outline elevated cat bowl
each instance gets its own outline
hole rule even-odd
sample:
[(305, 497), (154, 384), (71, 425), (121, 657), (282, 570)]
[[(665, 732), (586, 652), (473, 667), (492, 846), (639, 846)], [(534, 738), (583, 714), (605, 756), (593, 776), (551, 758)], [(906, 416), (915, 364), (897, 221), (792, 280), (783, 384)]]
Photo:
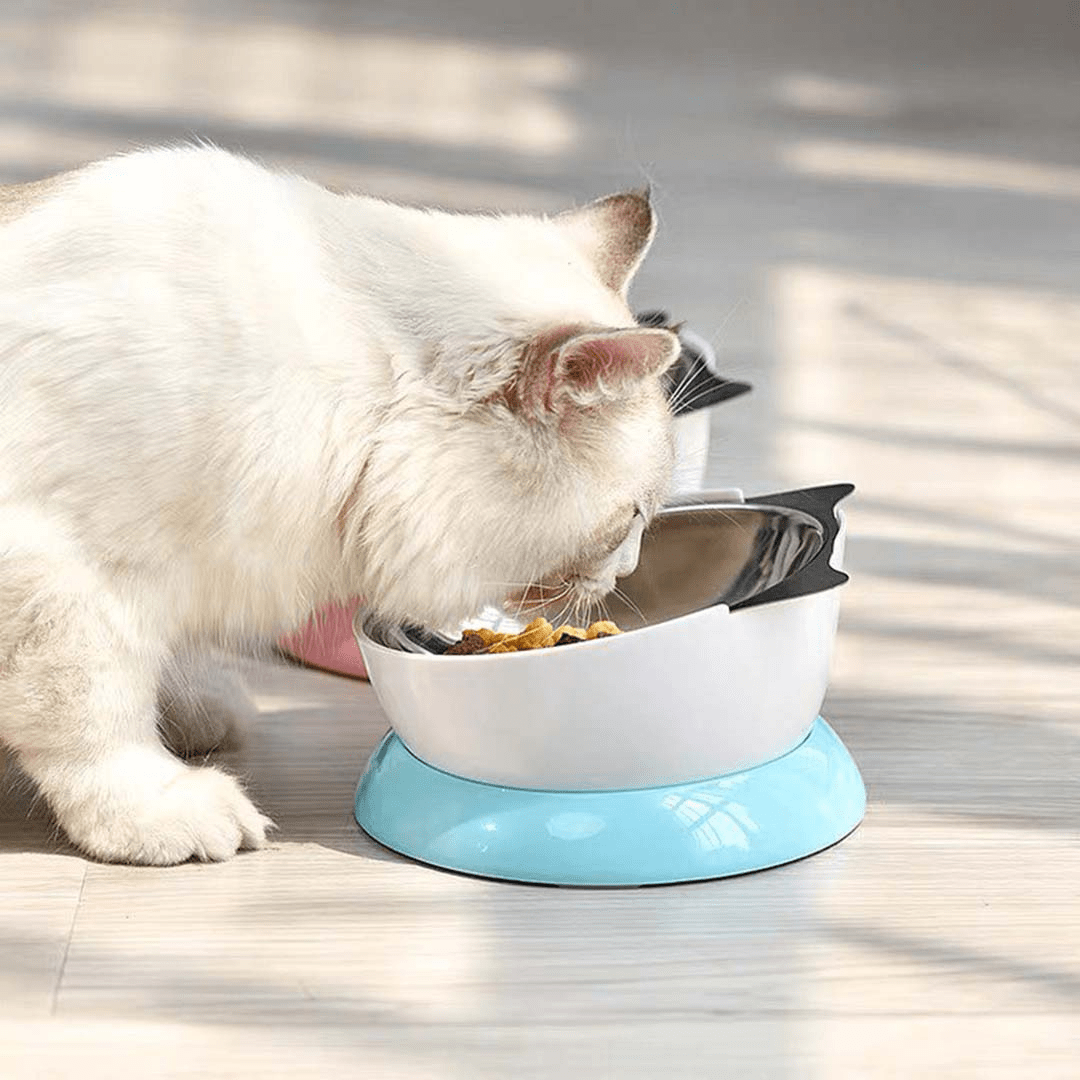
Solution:
[[(792, 861), (835, 843), (859, 824), (866, 804), (858, 769), (833, 731), (820, 717), (836, 625), (844, 532), (837, 504), (852, 488), (840, 485), (743, 500), (737, 492), (685, 500), (662, 511), (643, 543), (640, 567), (619, 585), (628, 601), (609, 605), (624, 635), (555, 649), (487, 656), (441, 656), (460, 628), (438, 632), (381, 624), (359, 612), (355, 632), (377, 695), (393, 728), (370, 760), (356, 794), (356, 820), (378, 842), (422, 861), (478, 875), (554, 884), (634, 885), (720, 877)], [(511, 629), (517, 624), (499, 611), (467, 622)]]

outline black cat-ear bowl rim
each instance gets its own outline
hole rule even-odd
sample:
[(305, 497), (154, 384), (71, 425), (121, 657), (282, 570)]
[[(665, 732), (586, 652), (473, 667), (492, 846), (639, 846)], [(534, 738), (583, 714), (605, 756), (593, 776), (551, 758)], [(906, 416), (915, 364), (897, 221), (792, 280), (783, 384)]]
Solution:
[(849, 575), (833, 566), (837, 543), (842, 534), (843, 521), (838, 504), (856, 490), (852, 483), (836, 483), (734, 500), (729, 492), (704, 491), (682, 496), (670, 502), (661, 512), (685, 510), (721, 510), (739, 507), (793, 510), (804, 514), (816, 521), (822, 530), (822, 545), (807, 562), (775, 585), (727, 606), (733, 612), (778, 601), (795, 599), (835, 588), (849, 581)]

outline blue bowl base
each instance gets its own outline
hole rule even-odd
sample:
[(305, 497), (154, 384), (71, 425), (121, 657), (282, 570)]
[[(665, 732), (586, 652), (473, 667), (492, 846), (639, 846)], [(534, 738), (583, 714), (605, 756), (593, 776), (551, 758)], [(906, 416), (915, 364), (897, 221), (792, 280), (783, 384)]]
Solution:
[(500, 787), (449, 774), (418, 760), (392, 732), (385, 736), (368, 763), (356, 792), (355, 817), (362, 829), (382, 845), (420, 862), (470, 875), (538, 884), (609, 887), (666, 884), (721, 878), (774, 867), (809, 856), (839, 842), (859, 824), (865, 812), (865, 787), (855, 762), (833, 729), (819, 716), (804, 741), (782, 757), (747, 770), (684, 784), (624, 791), (559, 792)]

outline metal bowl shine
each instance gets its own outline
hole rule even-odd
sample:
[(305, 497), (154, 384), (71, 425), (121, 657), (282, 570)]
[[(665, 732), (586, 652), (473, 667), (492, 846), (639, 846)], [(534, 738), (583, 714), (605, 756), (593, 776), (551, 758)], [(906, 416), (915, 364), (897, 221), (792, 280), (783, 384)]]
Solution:
[[(546, 791), (606, 791), (657, 787), (738, 772), (782, 756), (808, 737), (825, 693), (837, 621), (844, 527), (837, 503), (853, 489), (845, 484), (742, 500), (738, 493), (708, 494), (663, 509), (644, 539), (638, 569), (619, 584), (624, 599), (609, 597), (608, 611), (626, 633), (576, 645), (508, 654), (461, 656), (440, 655), (461, 628), (436, 632), (413, 627), (385, 626), (361, 610), (353, 625), (372, 683), (395, 732), (418, 759), (445, 772), (495, 785)], [(489, 611), (463, 624), (513, 630), (522, 623), (502, 611)]]

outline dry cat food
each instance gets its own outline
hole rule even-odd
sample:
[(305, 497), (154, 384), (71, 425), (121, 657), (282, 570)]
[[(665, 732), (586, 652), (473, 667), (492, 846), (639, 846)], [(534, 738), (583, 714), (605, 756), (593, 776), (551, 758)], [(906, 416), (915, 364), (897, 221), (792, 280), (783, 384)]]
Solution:
[(622, 632), (614, 623), (606, 620), (594, 622), (586, 629), (565, 625), (555, 627), (543, 617), (538, 617), (517, 634), (498, 633), (487, 628), (465, 630), (460, 640), (448, 649), (444, 655), (490, 654), (512, 652), (559, 646), (616, 635)]

